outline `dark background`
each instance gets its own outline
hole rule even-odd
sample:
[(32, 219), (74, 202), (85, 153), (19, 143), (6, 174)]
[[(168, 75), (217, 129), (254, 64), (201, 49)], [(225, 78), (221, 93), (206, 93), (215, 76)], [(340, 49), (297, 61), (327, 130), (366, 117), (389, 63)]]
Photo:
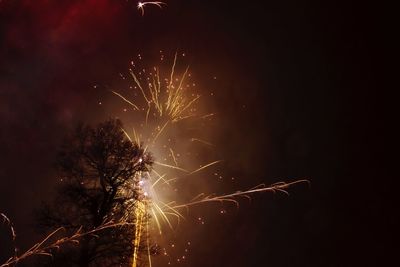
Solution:
[[(388, 27), (379, 17), (383, 13), (375, 3), (349, 1), (322, 3), (318, 1), (170, 1), (162, 10), (150, 6), (142, 18), (132, 2), (112, 0), (53, 1), (3, 0), (0, 4), (0, 211), (10, 216), (18, 232), (18, 241), (22, 248), (39, 239), (32, 229), (32, 210), (47, 198), (55, 183), (51, 165), (56, 149), (65, 133), (79, 121), (94, 122), (111, 116), (97, 107), (99, 101), (110, 97), (102, 86), (94, 88), (94, 84), (107, 85), (127, 69), (130, 59), (140, 53), (155, 53), (161, 49), (172, 55), (176, 49), (187, 52), (200, 85), (216, 87), (216, 106), (221, 124), (215, 135), (221, 155), (226, 161), (229, 171), (241, 177), (240, 185), (246, 188), (261, 182), (269, 183), (306, 177), (311, 181), (311, 187), (301, 186), (291, 189), (290, 197), (266, 194), (255, 196), (251, 204), (244, 203), (239, 210), (222, 219), (212, 218), (198, 241), (186, 266), (388, 266), (398, 248), (392, 229), (396, 227), (396, 196), (389, 192), (395, 187), (394, 178), (388, 168), (396, 159), (389, 160), (391, 143), (386, 124), (395, 125), (393, 108), (384, 102), (386, 86), (381, 76), (387, 54), (381, 29)], [(7, 256), (7, 230), (1, 230), (0, 260)], [(216, 84), (206, 79), (214, 75), (218, 77)]]

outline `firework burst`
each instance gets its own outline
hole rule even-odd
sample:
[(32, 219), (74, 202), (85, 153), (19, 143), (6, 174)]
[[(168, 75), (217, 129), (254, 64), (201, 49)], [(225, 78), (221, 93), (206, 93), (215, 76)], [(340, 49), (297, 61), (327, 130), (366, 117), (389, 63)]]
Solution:
[[(133, 267), (137, 266), (140, 258), (139, 254), (140, 240), (146, 236), (147, 252), (146, 258), (149, 266), (152, 266), (149, 239), (151, 229), (155, 229), (160, 236), (164, 231), (164, 225), (169, 229), (174, 229), (174, 222), (179, 222), (186, 217), (181, 212), (193, 206), (214, 202), (223, 203), (231, 203), (239, 207), (239, 198), (249, 198), (253, 194), (265, 192), (282, 192), (288, 194), (287, 188), (295, 184), (309, 182), (305, 180), (299, 180), (289, 183), (281, 182), (268, 186), (261, 184), (247, 190), (220, 195), (200, 193), (187, 202), (179, 203), (173, 183), (177, 181), (200, 173), (219, 164), (221, 160), (216, 160), (209, 162), (199, 162), (195, 160), (182, 157), (183, 152), (177, 152), (178, 148), (174, 144), (185, 142), (181, 139), (176, 140), (181, 128), (180, 122), (185, 121), (185, 125), (197, 124), (211, 119), (215, 113), (198, 113), (201, 96), (195, 89), (195, 83), (190, 80), (191, 74), (188, 67), (178, 69), (178, 54), (176, 53), (171, 64), (170, 68), (153, 67), (149, 69), (139, 67), (143, 57), (138, 54), (138, 60), (131, 62), (132, 68), (128, 70), (132, 83), (130, 87), (134, 96), (130, 98), (113, 89), (112, 92), (132, 108), (133, 113), (140, 116), (134, 116), (133, 121), (141, 126), (140, 129), (133, 129), (131, 134), (124, 130), (127, 137), (133, 142), (139, 143), (144, 142), (146, 149), (156, 154), (155, 166), (150, 172), (137, 174), (147, 179), (140, 179), (139, 186), (136, 190), (140, 191), (142, 195), (142, 202), (135, 205), (132, 210), (127, 212), (127, 216), (135, 216), (137, 226), (135, 231), (134, 250), (132, 258)], [(215, 147), (210, 142), (190, 136), (186, 141), (195, 142), (208, 147)], [(166, 186), (170, 192), (165, 195), (160, 192), (160, 186)], [(160, 50), (160, 61), (164, 61), (164, 56)], [(194, 167), (198, 163), (198, 167), (191, 169), (187, 165)], [(164, 255), (169, 255), (164, 249)], [(149, 228), (150, 222), (154, 227)], [(151, 218), (151, 222), (144, 217)], [(126, 79), (122, 73), (121, 78)], [(190, 151), (185, 155), (191, 155)]]

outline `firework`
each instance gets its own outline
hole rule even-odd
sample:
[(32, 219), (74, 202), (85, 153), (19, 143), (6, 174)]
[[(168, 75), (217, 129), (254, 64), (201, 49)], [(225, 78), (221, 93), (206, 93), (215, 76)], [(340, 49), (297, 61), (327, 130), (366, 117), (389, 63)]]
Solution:
[(146, 2), (138, 2), (137, 7), (139, 11), (140, 9), (140, 11), (142, 15), (143, 16), (145, 12), (145, 7), (151, 5), (158, 6), (156, 7), (162, 8), (162, 5), (166, 5), (166, 3), (159, 1), (150, 1)]
[[(134, 84), (130, 87), (135, 93), (136, 98), (130, 98), (116, 91), (111, 91), (124, 102), (130, 105), (134, 113), (140, 115), (134, 119), (135, 123), (141, 125), (141, 129), (133, 129), (133, 137), (124, 131), (128, 138), (138, 143), (142, 140), (146, 140), (146, 149), (157, 152), (159, 160), (154, 162), (155, 166), (151, 171), (144, 174), (139, 174), (147, 177), (148, 185), (144, 181), (140, 183), (139, 191), (143, 194), (142, 202), (135, 206), (132, 211), (127, 211), (127, 214), (131, 214), (136, 218), (136, 222), (133, 258), (133, 267), (137, 267), (140, 242), (144, 231), (147, 239), (147, 253), (148, 263), (151, 267), (151, 256), (149, 248), (149, 220), (144, 220), (145, 215), (151, 217), (160, 236), (163, 231), (163, 224), (167, 224), (169, 229), (173, 229), (172, 217), (179, 221), (184, 218), (180, 210), (212, 202), (227, 203), (232, 203), (239, 207), (239, 198), (249, 198), (253, 194), (267, 192), (280, 192), (288, 194), (287, 188), (295, 184), (309, 182), (305, 180), (299, 180), (289, 183), (281, 182), (268, 186), (261, 184), (248, 190), (220, 195), (200, 193), (191, 200), (185, 203), (178, 203), (178, 199), (161, 197), (157, 188), (162, 185), (168, 185), (172, 190), (171, 182), (199, 173), (220, 163), (221, 159), (206, 163), (201, 163), (199, 168), (192, 170), (179, 162), (192, 160), (179, 158), (180, 153), (176, 153), (176, 148), (169, 142), (173, 136), (168, 138), (168, 132), (175, 129), (179, 123), (184, 120), (193, 124), (212, 118), (215, 114), (197, 114), (197, 106), (202, 96), (194, 91), (195, 84), (190, 79), (189, 66), (177, 71), (178, 61), (178, 54), (176, 53), (168, 72), (162, 71), (160, 67), (154, 67), (149, 70), (145, 68), (140, 68), (138, 63), (131, 61), (132, 68), (128, 70)], [(209, 142), (196, 137), (190, 137), (188, 141), (211, 147), (216, 147)], [(160, 50), (161, 56), (160, 60), (164, 61), (164, 56)], [(142, 61), (142, 56), (138, 54), (138, 61)]]
[[(144, 69), (139, 70), (134, 62), (130, 63), (133, 68), (129, 70), (133, 83), (130, 88), (136, 92), (136, 98), (132, 99), (114, 90), (111, 92), (131, 107), (134, 113), (140, 115), (135, 122), (139, 122), (140, 128), (132, 130), (132, 134), (123, 129), (124, 133), (130, 141), (139, 144), (144, 140), (147, 146), (144, 150), (157, 151), (159, 160), (151, 171), (145, 172), (139, 172), (121, 188), (118, 194), (122, 196), (129, 196), (135, 193), (140, 194), (138, 200), (133, 199), (127, 204), (125, 213), (121, 221), (115, 222), (111, 220), (88, 232), (83, 232), (81, 227), (69, 236), (66, 236), (56, 239), (65, 228), (58, 228), (43, 239), (21, 254), (19, 255), (14, 242), (15, 254), (4, 263), (0, 267), (8, 267), (34, 255), (50, 256), (53, 251), (68, 243), (74, 243), (79, 244), (81, 238), (87, 235), (93, 235), (102, 230), (114, 227), (131, 226), (134, 232), (133, 247), (131, 262), (133, 267), (137, 267), (140, 261), (145, 260), (150, 267), (152, 266), (150, 234), (152, 229), (149, 224), (154, 224), (160, 237), (165, 230), (164, 224), (169, 229), (174, 229), (174, 220), (178, 222), (185, 217), (180, 210), (187, 210), (194, 206), (210, 203), (230, 203), (239, 207), (241, 198), (250, 198), (254, 194), (268, 192), (280, 192), (288, 194), (287, 190), (290, 186), (301, 183), (310, 183), (306, 179), (289, 182), (280, 182), (270, 185), (260, 184), (250, 189), (221, 195), (200, 193), (187, 202), (180, 202), (173, 193), (166, 197), (159, 193), (159, 187), (166, 186), (173, 191), (172, 183), (180, 179), (196, 175), (219, 164), (222, 160), (216, 160), (200, 164), (200, 167), (192, 169), (184, 164), (194, 159), (182, 159), (181, 154), (173, 144), (168, 133), (184, 120), (194, 124), (213, 117), (214, 113), (204, 115), (196, 113), (201, 96), (193, 91), (194, 83), (190, 82), (189, 66), (181, 71), (177, 71), (177, 52), (170, 67), (165, 76), (159, 67), (153, 67), (151, 71)], [(208, 147), (216, 147), (209, 142), (196, 137), (189, 137), (186, 141), (195, 142)], [(3, 220), (10, 228), (13, 242), (15, 241), (16, 234), (11, 222), (4, 214), (0, 213)], [(140, 257), (140, 251), (146, 251), (146, 258)], [(138, 165), (142, 162), (143, 158), (136, 158)], [(183, 260), (186, 256), (181, 256), (177, 261)], [(164, 248), (164, 256), (169, 254)], [(161, 52), (161, 62), (164, 57)], [(198, 219), (204, 224), (203, 219)], [(141, 61), (141, 55), (137, 56)]]

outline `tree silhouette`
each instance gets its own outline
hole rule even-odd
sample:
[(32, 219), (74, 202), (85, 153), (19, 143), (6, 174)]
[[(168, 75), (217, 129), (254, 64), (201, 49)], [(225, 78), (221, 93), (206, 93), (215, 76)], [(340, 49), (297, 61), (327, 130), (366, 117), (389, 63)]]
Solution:
[[(60, 183), (54, 203), (43, 205), (39, 212), (39, 224), (42, 229), (52, 229), (63, 226), (68, 231), (73, 232), (82, 227), (84, 231), (89, 231), (106, 223), (124, 221), (134, 224), (135, 220), (133, 210), (141, 197), (139, 184), (142, 172), (150, 171), (153, 161), (152, 156), (143, 149), (140, 144), (132, 143), (124, 134), (121, 121), (112, 119), (99, 124), (95, 127), (84, 125), (78, 126), (73, 134), (69, 136), (61, 147), (56, 160)], [(130, 265), (135, 231), (132, 225), (107, 229), (96, 235), (85, 236), (78, 245), (71, 245), (55, 253), (53, 258), (47, 263), (51, 266), (124, 266)]]

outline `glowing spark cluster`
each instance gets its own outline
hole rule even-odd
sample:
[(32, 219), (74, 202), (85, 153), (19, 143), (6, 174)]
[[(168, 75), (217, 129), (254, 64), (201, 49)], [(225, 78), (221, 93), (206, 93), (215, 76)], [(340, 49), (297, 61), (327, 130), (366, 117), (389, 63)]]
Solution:
[[(146, 72), (143, 68), (138, 74), (132, 69), (129, 70), (131, 76), (134, 82), (134, 88), (139, 90), (147, 107), (141, 109), (146, 109), (146, 125), (148, 122), (149, 116), (152, 109), (156, 112), (155, 116), (168, 118), (167, 120), (161, 128), (157, 129), (158, 131), (157, 135), (154, 137), (153, 142), (155, 142), (159, 136), (170, 122), (176, 122), (180, 120), (189, 118), (194, 116), (193, 112), (196, 109), (191, 109), (192, 105), (200, 98), (200, 95), (194, 95), (190, 97), (185, 96), (185, 87), (189, 87), (190, 85), (184, 83), (190, 74), (188, 74), (189, 67), (188, 66), (180, 78), (175, 77), (177, 54), (175, 54), (169, 77), (161, 78), (159, 67), (154, 67), (147, 77), (143, 77)], [(134, 103), (116, 91), (111, 91), (116, 95), (133, 107), (134, 110), (139, 111), (141, 110), (136, 103)], [(132, 60), (131, 65), (135, 67), (135, 63)], [(137, 58), (141, 59), (140, 54)]]

